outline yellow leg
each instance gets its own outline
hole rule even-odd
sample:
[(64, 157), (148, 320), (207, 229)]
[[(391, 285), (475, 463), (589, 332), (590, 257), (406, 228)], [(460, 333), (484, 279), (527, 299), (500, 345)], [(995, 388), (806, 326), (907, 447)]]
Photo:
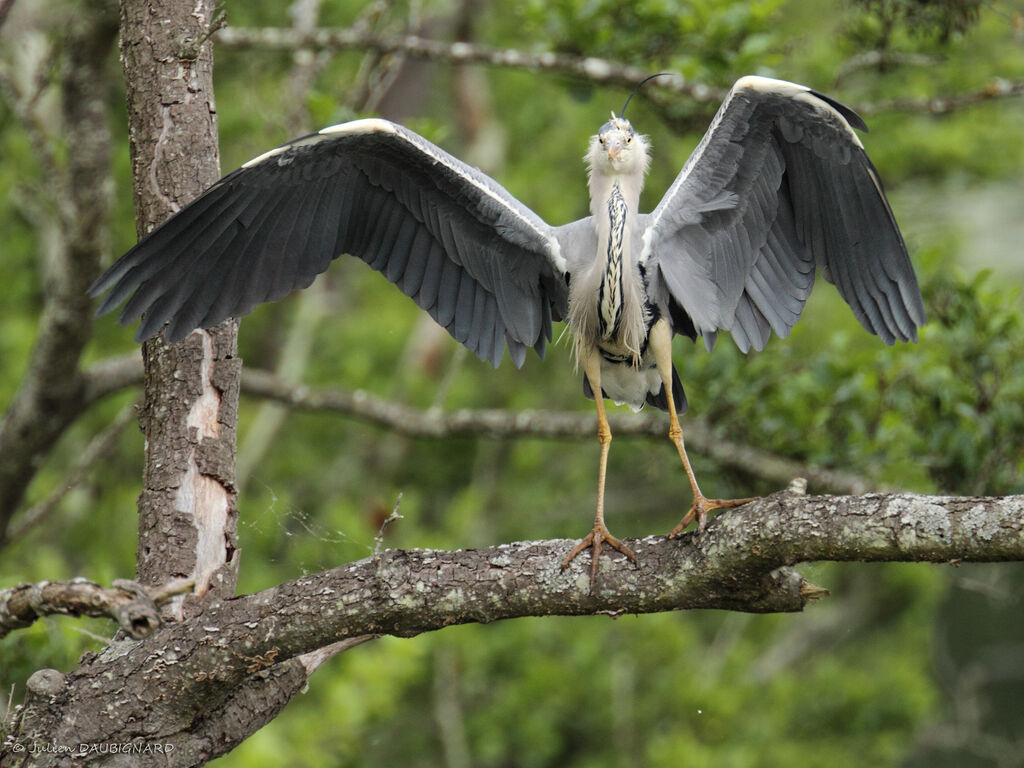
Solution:
[(591, 350), (582, 361), (585, 373), (594, 393), (598, 419), (598, 439), (600, 446), (597, 499), (595, 519), (592, 531), (577, 544), (562, 561), (561, 567), (563, 571), (575, 557), (589, 547), (592, 552), (590, 572), (590, 586), (593, 591), (599, 567), (599, 557), (605, 542), (635, 562), (635, 554), (617, 538), (611, 535), (605, 524), (603, 514), (605, 484), (608, 458), (612, 436), (605, 412), (601, 386), (599, 353), (595, 350)]
[(701, 493), (685, 449), (682, 429), (679, 422), (672, 393), (671, 331), (666, 320), (662, 318), (655, 322), (651, 329), (649, 340), (650, 347), (654, 353), (657, 367), (665, 390), (670, 422), (669, 437), (677, 449), (693, 493), (693, 502), (689, 510), (680, 522), (669, 534), (669, 538), (674, 538), (680, 533), (696, 518), (698, 523), (698, 530), (703, 531), (706, 525), (708, 511), (716, 509), (737, 507), (757, 499), (758, 497), (725, 500), (719, 499), (709, 499)]

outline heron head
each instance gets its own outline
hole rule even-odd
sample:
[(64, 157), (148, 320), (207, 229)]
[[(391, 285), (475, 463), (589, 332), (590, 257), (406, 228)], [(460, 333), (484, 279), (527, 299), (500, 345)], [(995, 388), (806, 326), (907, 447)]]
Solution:
[(591, 170), (611, 174), (645, 173), (649, 162), (647, 138), (635, 132), (629, 121), (613, 114), (610, 120), (603, 124), (596, 135), (592, 137), (587, 158)]

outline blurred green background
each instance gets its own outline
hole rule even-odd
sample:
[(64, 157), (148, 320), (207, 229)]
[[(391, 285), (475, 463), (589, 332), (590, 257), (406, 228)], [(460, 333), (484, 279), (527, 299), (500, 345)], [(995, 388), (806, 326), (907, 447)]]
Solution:
[[(806, 83), (863, 110), (872, 132), (862, 138), (885, 183), (919, 273), (930, 319), (918, 344), (888, 348), (861, 329), (833, 289), (822, 281), (791, 337), (745, 357), (724, 337), (713, 353), (679, 339), (675, 357), (695, 415), (709, 419), (719, 437), (811, 465), (845, 469), (875, 484), (922, 492), (999, 495), (1024, 492), (1024, 342), (1019, 288), (1024, 270), (1024, 100), (998, 98), (940, 113), (891, 105), (894, 100), (942, 99), (1024, 80), (1021, 2), (639, 0), (412, 1), (387, 3), (252, 0), (227, 6), (231, 26), (286, 26), (314, 8), (323, 26), (347, 26), (360, 19), (379, 32), (602, 57), (724, 88), (750, 72)], [(809, 564), (800, 571), (833, 594), (801, 615), (758, 616), (713, 612), (588, 619), (542, 618), (452, 628), (410, 640), (383, 638), (331, 660), (278, 719), (216, 764), (225, 766), (709, 766), (1024, 766), (1024, 568), (1018, 565)], [(241, 591), (251, 591), (370, 554), (379, 527), (401, 494), (401, 520), (387, 531), (387, 546), (460, 548), (514, 540), (582, 536), (590, 529), (596, 479), (597, 441), (414, 440), (338, 416), (290, 412), (243, 395), (239, 442)], [(299, 55), (219, 46), (215, 70), (223, 171), (305, 131), (372, 113), (392, 117), (486, 170), (553, 224), (586, 215), (584, 152), (589, 137), (628, 94), (561, 75), (367, 56), (364, 51)], [(507, 362), (497, 371), (464, 352), (395, 289), (359, 261), (343, 258), (307, 292), (258, 310), (241, 324), (240, 347), (245, 362), (314, 386), (356, 388), (421, 407), (588, 410), (564, 340), (517, 370)], [(133, 426), (49, 520), (0, 551), (0, 584), (84, 576), (104, 583), (133, 574), (142, 438)], [(26, 367), (38, 321), (51, 179), (32, 151), (32, 137), (5, 99), (0, 101), (0, 270), (0, 404), (8, 404)], [(668, 440), (621, 439), (611, 449), (606, 517), (614, 534), (629, 537), (669, 531), (689, 505), (689, 489)], [(20, 700), (28, 674), (44, 666), (67, 670), (113, 632), (110, 622), (50, 619), (0, 640), (0, 698)], [(655, 159), (643, 203), (652, 208), (698, 141), (718, 104), (665, 97), (633, 100), (630, 120), (651, 138)], [(74, 0), (42, 0), (17, 6), (0, 39), (7, 74), (36, 49), (60, 62), (64, 19), (81, 10)], [(139, 395), (128, 390), (97, 405), (65, 435), (32, 484), (29, 503), (49, 496), (92, 437)], [(124, 103), (116, 50), (111, 50), (109, 104), (115, 139), (116, 204), (110, 260), (135, 242)], [(692, 453), (704, 492), (723, 497), (771, 493), (779, 484)], [(135, 350), (130, 333), (106, 318), (97, 322), (89, 362)], [(43, 67), (42, 101), (58, 99), (60, 66)], [(61, 163), (65, 146), (57, 133), (49, 138)]]

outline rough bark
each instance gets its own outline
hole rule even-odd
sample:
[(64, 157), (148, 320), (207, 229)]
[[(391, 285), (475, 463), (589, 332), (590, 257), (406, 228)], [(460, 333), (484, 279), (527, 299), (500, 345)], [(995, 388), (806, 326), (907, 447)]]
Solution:
[[(558, 564), (572, 542), (562, 540), (518, 543), (460, 551), (388, 550), (358, 562), (291, 581), (261, 592), (210, 604), (201, 616), (169, 624), (145, 639), (113, 644), (65, 676), (53, 670), (39, 672), (24, 706), (11, 723), (9, 742), (25, 751), (0, 755), (0, 767), (17, 766), (34, 745), (129, 744), (131, 749), (164, 749), (155, 765), (194, 766), (229, 750), (281, 707), (303, 684), (310, 671), (302, 660), (333, 643), (384, 634), (408, 637), (456, 624), (540, 615), (630, 614), (696, 608), (718, 608), (756, 612), (797, 611), (827, 593), (788, 567), (803, 561), (833, 560), (958, 562), (1024, 560), (1024, 497), (973, 498), (883, 494), (814, 497), (786, 491), (717, 517), (702, 534), (688, 534), (673, 542), (659, 535), (627, 542), (639, 556), (636, 566), (617, 555), (605, 556), (595, 590), (589, 591), (588, 564), (582, 556), (563, 573)], [(94, 751), (81, 756), (82, 764), (135, 765), (139, 755)], [(36, 753), (32, 765), (58, 765), (60, 755)]]
[[(139, 510), (138, 580), (149, 587), (174, 578), (194, 578), (198, 596), (212, 591), (221, 596), (232, 595), (237, 577), (237, 510), (234, 483), (234, 458), (240, 361), (237, 356), (237, 323), (231, 320), (216, 329), (196, 332), (178, 344), (167, 345), (160, 336), (143, 345), (146, 399), (141, 419), (148, 445)], [(124, 0), (121, 7), (121, 49), (126, 81), (135, 200), (140, 237), (191, 200), (220, 177), (212, 73), (212, 49), (207, 41), (214, 15), (214, 0), (141, 2)], [(179, 618), (185, 613), (181, 604), (173, 610)]]

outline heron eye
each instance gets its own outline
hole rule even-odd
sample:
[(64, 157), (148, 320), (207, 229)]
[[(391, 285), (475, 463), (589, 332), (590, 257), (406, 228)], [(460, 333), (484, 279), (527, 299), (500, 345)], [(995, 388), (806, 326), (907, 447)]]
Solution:
[(628, 137), (627, 135), (626, 142), (627, 144), (631, 143), (633, 137), (631, 136), (633, 135), (629, 135)]

